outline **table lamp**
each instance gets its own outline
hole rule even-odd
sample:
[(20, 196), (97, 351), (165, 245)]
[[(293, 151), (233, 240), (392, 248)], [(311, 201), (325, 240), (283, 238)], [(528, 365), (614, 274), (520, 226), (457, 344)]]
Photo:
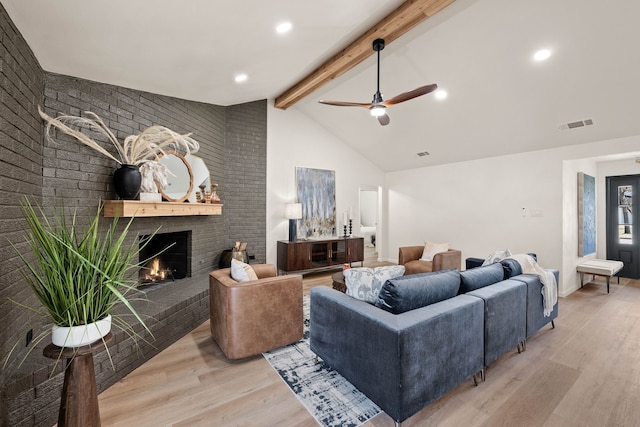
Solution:
[(289, 219), (289, 241), (297, 241), (297, 220), (302, 218), (302, 203), (287, 203), (285, 209), (285, 217)]

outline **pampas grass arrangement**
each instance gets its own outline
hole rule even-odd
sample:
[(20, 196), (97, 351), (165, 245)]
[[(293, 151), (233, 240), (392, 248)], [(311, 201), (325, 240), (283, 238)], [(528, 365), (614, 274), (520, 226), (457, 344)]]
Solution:
[[(140, 165), (145, 162), (155, 160), (166, 150), (174, 150), (185, 154), (194, 153), (199, 150), (199, 143), (191, 138), (191, 133), (182, 135), (163, 126), (150, 126), (138, 135), (130, 135), (121, 143), (109, 129), (101, 118), (94, 113), (89, 111), (85, 112), (85, 117), (63, 115), (53, 118), (49, 116), (38, 107), (39, 114), (46, 123), (45, 135), (49, 140), (53, 140), (52, 133), (56, 129), (76, 139), (83, 144), (95, 150), (113, 160), (119, 164)], [(83, 129), (105, 136), (112, 143), (118, 154), (117, 158), (81, 130)]]

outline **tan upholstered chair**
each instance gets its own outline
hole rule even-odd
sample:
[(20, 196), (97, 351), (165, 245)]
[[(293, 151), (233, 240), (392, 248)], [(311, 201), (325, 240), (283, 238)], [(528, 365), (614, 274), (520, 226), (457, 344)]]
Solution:
[(424, 250), (424, 246), (399, 247), (399, 258), (398, 263), (405, 266), (405, 275), (443, 270), (452, 269), (461, 269), (461, 265), (462, 255), (461, 251), (454, 249), (450, 249), (446, 252), (437, 253), (434, 257), (432, 261), (424, 261), (420, 260)]
[(237, 359), (251, 356), (298, 341), (303, 337), (303, 299), (302, 276), (298, 275), (276, 276), (276, 269), (274, 265), (266, 264), (251, 265), (259, 279), (245, 282), (237, 282), (231, 277), (229, 268), (210, 272), (210, 324), (212, 336), (228, 359)]

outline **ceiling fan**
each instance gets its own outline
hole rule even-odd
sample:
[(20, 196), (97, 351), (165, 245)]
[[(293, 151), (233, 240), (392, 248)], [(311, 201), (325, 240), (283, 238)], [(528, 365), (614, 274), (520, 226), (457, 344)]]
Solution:
[(370, 109), (370, 114), (378, 119), (379, 123), (384, 126), (389, 124), (390, 119), (386, 112), (386, 107), (396, 104), (433, 92), (437, 89), (437, 85), (433, 84), (422, 86), (410, 91), (402, 93), (386, 101), (385, 102), (380, 91), (380, 51), (384, 49), (385, 43), (383, 39), (375, 39), (372, 46), (374, 51), (377, 52), (377, 89), (373, 96), (372, 103), (362, 103), (354, 102), (334, 101), (320, 100), (319, 103), (336, 106), (358, 106)]

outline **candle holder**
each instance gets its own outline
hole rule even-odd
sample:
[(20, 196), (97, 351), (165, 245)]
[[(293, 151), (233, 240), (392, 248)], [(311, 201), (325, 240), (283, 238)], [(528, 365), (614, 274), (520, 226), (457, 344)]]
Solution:
[(352, 221), (353, 223), (352, 219), (349, 219), (349, 236), (350, 238), (353, 234), (352, 233)]
[(343, 234), (343, 238), (347, 238), (348, 237), (347, 232), (347, 226), (346, 223), (343, 227), (344, 231)]

